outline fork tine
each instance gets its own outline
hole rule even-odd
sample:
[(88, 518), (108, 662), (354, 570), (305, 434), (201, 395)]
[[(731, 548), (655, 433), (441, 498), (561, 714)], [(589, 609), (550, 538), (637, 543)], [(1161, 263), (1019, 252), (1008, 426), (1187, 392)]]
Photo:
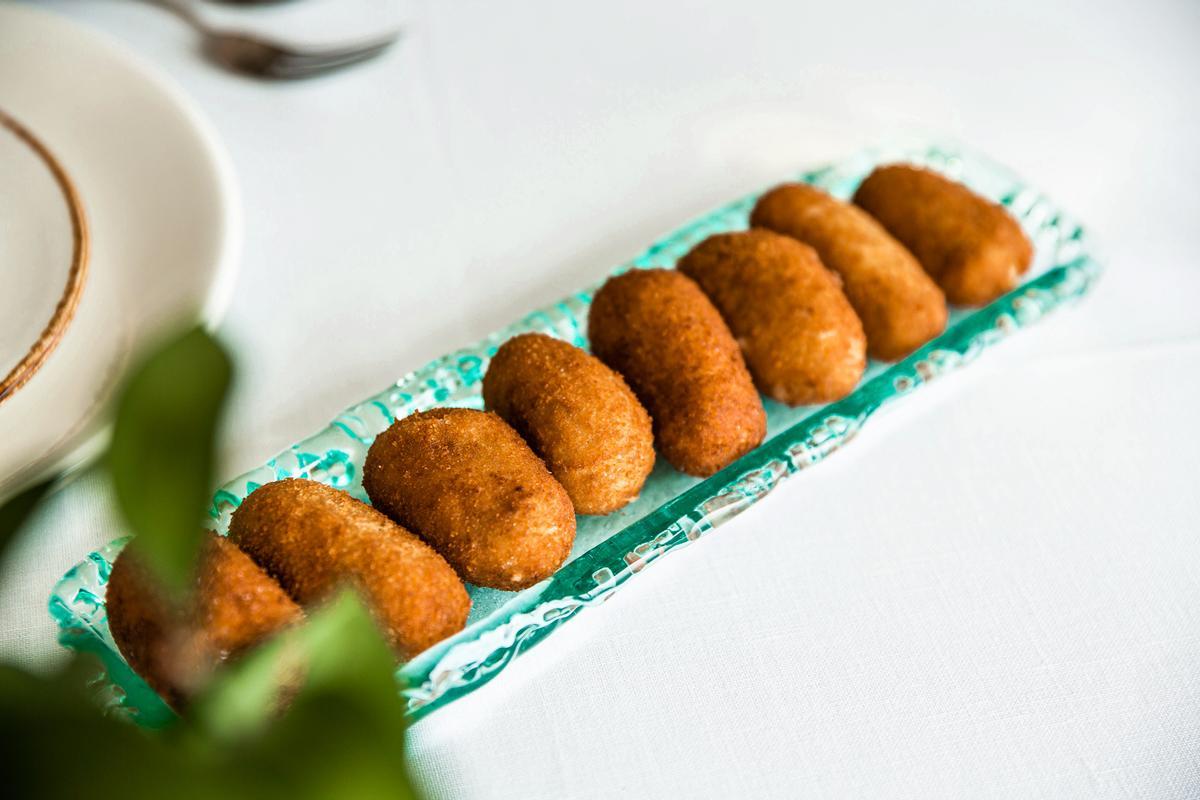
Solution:
[(334, 47), (298, 47), (280, 48), (288, 58), (299, 61), (312, 60), (336, 60), (365, 53), (372, 54), (386, 49), (398, 41), (402, 35), (402, 31), (397, 30), (388, 34)]
[(376, 56), (391, 47), (399, 39), (397, 34), (354, 45), (335, 48), (304, 50), (291, 49), (281, 50), (276, 61), (286, 69), (298, 69), (302, 70), (328, 68), (361, 61)]
[(360, 56), (330, 61), (318, 61), (299, 63), (282, 61), (272, 65), (265, 73), (269, 77), (286, 80), (314, 77), (360, 63), (373, 56)]
[(380, 46), (371, 49), (352, 52), (337, 56), (307, 56), (302, 58), (280, 57), (271, 64), (268, 71), (272, 76), (280, 78), (304, 78), (354, 65), (378, 56), (385, 50), (387, 46)]

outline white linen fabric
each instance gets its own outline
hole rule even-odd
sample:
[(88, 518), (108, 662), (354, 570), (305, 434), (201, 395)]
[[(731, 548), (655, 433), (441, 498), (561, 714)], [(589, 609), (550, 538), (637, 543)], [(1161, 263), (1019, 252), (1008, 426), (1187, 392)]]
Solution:
[[(311, 83), (275, 85), (232, 78), (198, 61), (190, 34), (173, 19), (139, 3), (46, 1), (38, 4), (113, 34), (183, 84), (223, 134), (238, 169), (247, 214), (244, 265), (223, 331), (241, 366), (227, 432), (224, 475), (252, 467), (399, 375), (588, 283), (671, 227), (738, 195), (895, 133), (919, 131), (955, 137), (1011, 166), (1081, 219), (1098, 239), (1107, 273), (1090, 297), (872, 420), (853, 445), (561, 630), (484, 688), (414, 727), (411, 764), (432, 797), (531, 798), (597, 797), (1200, 798), (1200, 423), (1200, 149), (1200, 3), (1011, 0), (1007, 2), (690, 3), (418, 2), (400, 8), (408, 37), (380, 62)], [(61, 572), (118, 532), (100, 482), (84, 477), (54, 496), (0, 576), (0, 651), (8, 661), (49, 669), (60, 657), (44, 601)], [(392, 19), (384, 4), (312, 1), (253, 12), (252, 21), (275, 31), (357, 33)]]

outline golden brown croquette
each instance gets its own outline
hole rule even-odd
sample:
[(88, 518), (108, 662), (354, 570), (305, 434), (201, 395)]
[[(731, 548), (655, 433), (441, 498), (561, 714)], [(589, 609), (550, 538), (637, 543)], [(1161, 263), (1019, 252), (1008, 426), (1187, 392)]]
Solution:
[(656, 444), (666, 460), (681, 471), (698, 476), (710, 476), (757, 446), (766, 434), (766, 416), (736, 341), (715, 307), (691, 279), (675, 270), (633, 270), (609, 279), (595, 296), (589, 314), (589, 338), (594, 354), (623, 376), (651, 415)]
[(417, 533), (436, 550), (470, 583), (505, 590), (524, 589), (550, 576), (567, 558), (575, 537), (575, 518), (569, 496), (519, 434), (494, 413), (460, 408), (441, 408), (413, 414), (398, 421), (378, 436), (370, 448), (364, 465), (363, 484), (374, 506)]
[(376, 510), (341, 491), (310, 480), (290, 479), (267, 484), (253, 491), (233, 514), (229, 536), (301, 604), (307, 606), (328, 600), (345, 585), (359, 592), (394, 652), (403, 661), (463, 629), (471, 606), (465, 587), (445, 560), (417, 537)]
[(909, 165), (899, 164), (879, 167), (861, 184), (853, 201), (873, 216), (897, 239), (908, 248), (944, 291), (948, 302), (957, 305), (982, 305), (998, 297), (1014, 287), (1020, 275), (1027, 271), (1032, 261), (1032, 246), (1017, 223), (1004, 208), (974, 193), (966, 187), (935, 172)]
[(302, 611), (277, 584), (227, 539), (207, 532), (199, 555), (195, 581), (189, 591), (177, 601), (170, 597), (130, 546), (123, 550), (113, 565), (106, 588), (106, 607), (109, 627), (114, 640), (129, 665), (177, 711), (185, 707), (189, 699), (221, 662), (235, 657), (272, 634), (302, 619)]
[(887, 361), (899, 360), (943, 331), (947, 320), (946, 297), (916, 259), (868, 213), (806, 184), (783, 184), (760, 197), (750, 217), (750, 225), (782, 233), (814, 248), (823, 264), (841, 277), (845, 294), (863, 324), (870, 356)]
[(836, 276), (824, 268), (813, 249), (790, 238), (767, 230), (756, 230), (714, 235), (699, 244), (679, 262), (678, 269), (695, 280), (720, 312), (741, 347), (758, 388), (765, 394), (790, 406), (831, 402), (848, 394), (859, 381), (866, 365), (866, 342), (862, 326), (838, 284)]
[(651, 419), (620, 375), (586, 352), (559, 339), (535, 332), (516, 336), (503, 344), (492, 359), (481, 385), (486, 407), (510, 424), (542, 459), (570, 496), (577, 514), (608, 514), (635, 500), (655, 462)]

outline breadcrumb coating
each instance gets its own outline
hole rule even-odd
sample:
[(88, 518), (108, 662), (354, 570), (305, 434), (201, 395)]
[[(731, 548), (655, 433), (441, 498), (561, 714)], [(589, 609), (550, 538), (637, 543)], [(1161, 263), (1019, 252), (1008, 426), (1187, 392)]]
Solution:
[(766, 416), (737, 343), (714, 306), (690, 277), (671, 269), (633, 270), (609, 279), (594, 297), (589, 316), (589, 338), (594, 354), (623, 376), (652, 417), (655, 441), (664, 458), (680, 471), (701, 477), (713, 474), (756, 447), (766, 434)]
[(129, 665), (177, 711), (183, 709), (192, 695), (220, 663), (235, 657), (274, 633), (303, 619), (303, 613), (282, 588), (227, 539), (209, 532), (201, 546), (194, 584), (184, 598), (175, 602), (138, 558), (133, 546), (122, 551), (113, 565), (106, 588), (106, 605), (109, 627), (114, 640)]
[(901, 359), (943, 331), (947, 321), (947, 305), (942, 291), (914, 257), (871, 216), (859, 208), (806, 184), (784, 184), (762, 195), (751, 214), (750, 225), (782, 233), (814, 248), (824, 266), (840, 276), (846, 296), (861, 321), (866, 335), (869, 355), (886, 362)]
[(436, 550), (471, 584), (506, 590), (524, 589), (550, 576), (567, 558), (575, 538), (575, 516), (569, 495), (515, 430), (494, 413), (462, 408), (440, 408), (409, 415), (378, 436), (368, 451), (363, 473), (363, 484), (374, 506), (417, 533)]
[(253, 491), (233, 513), (230, 525), (230, 538), (302, 605), (309, 606), (326, 601), (344, 586), (359, 591), (396, 656), (404, 661), (464, 628), (471, 602), (463, 584), (445, 560), (420, 539), (368, 505), (339, 490), (311, 480), (289, 479), (266, 484)]
[(876, 218), (890, 233), (910, 250), (943, 290), (950, 304), (972, 306), (986, 304), (1013, 288), (1032, 263), (1033, 247), (1016, 221), (1003, 207), (976, 194), (964, 186), (930, 170), (902, 164), (879, 167), (861, 184), (854, 197), (854, 202)]
[(559, 339), (539, 333), (517, 335), (503, 344), (492, 358), (482, 384), (484, 404), (512, 426), (540, 457), (569, 494), (577, 514), (608, 514), (628, 504), (637, 497), (655, 462), (651, 418), (620, 375), (590, 354)]
[(813, 249), (788, 237), (757, 228), (749, 231), (714, 235), (699, 244), (679, 262), (678, 269), (696, 281), (717, 307), (740, 345), (758, 388), (765, 394), (788, 405), (820, 404), (838, 399), (851, 392), (861, 377), (866, 365), (866, 342), (862, 325), (839, 286), (836, 276), (823, 266)]

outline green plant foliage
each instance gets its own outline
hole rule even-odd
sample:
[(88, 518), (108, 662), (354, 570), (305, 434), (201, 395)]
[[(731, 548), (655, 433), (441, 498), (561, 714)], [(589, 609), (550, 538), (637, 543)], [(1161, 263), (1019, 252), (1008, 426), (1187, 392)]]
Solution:
[[(65, 672), (48, 680), (0, 666), (0, 733), (6, 742), (7, 786), (15, 797), (148, 799), (169, 796), (174, 800), (201, 798), (283, 800), (338, 798), (406, 800), (417, 797), (406, 770), (404, 756), (405, 719), (393, 677), (394, 664), (368, 613), (353, 594), (346, 593), (296, 628), (222, 673), (181, 722), (166, 731), (148, 732), (100, 714), (86, 691), (87, 664), (76, 658)], [(291, 702), (280, 710), (280, 684), (263, 682), (262, 674), (291, 676)], [(65, 742), (78, 743), (71, 748), (72, 767), (63, 769), (58, 760)]]
[[(94, 673), (94, 665), (75, 657), (62, 673), (47, 679), (7, 666), (0, 666), (0, 732), (5, 742), (5, 796), (28, 798), (145, 798), (167, 794), (176, 800), (209, 797), (196, 782), (202, 765), (166, 738), (151, 735), (131, 725), (101, 715), (86, 689), (87, 676)], [(69, 757), (69, 766), (60, 762)]]
[(214, 483), (214, 441), (232, 375), (231, 363), (222, 347), (204, 330), (196, 326), (149, 355), (129, 376), (118, 402), (108, 460), (117, 502), (141, 553), (171, 589), (181, 589), (189, 577), (199, 544), (201, 520)]
[(284, 632), (227, 668), (193, 704), (191, 716), (213, 739), (234, 742), (261, 729), (277, 714), (282, 686), (284, 696), (300, 687), (299, 700), (333, 689), (346, 694), (346, 699), (364, 707), (364, 713), (374, 714), (376, 709), (386, 710), (385, 719), (398, 721), (394, 732), (403, 734), (403, 707), (393, 675), (395, 663), (392, 653), (385, 645), (374, 622), (353, 593), (349, 590), (310, 616), (305, 624)]
[[(404, 710), (393, 675), (394, 661), (373, 620), (353, 593), (348, 591), (313, 615), (306, 624), (283, 634), (224, 672), (195, 703), (189, 721), (205, 740), (236, 752), (253, 767), (247, 774), (262, 783), (254, 786), (255, 797), (293, 797), (416, 798), (402, 756), (406, 725)], [(289, 693), (296, 692), (284, 714), (278, 717), (282, 685), (284, 701)]]
[[(394, 678), (394, 662), (373, 621), (356, 596), (348, 592), (237, 662), (222, 669), (176, 725), (152, 732), (104, 715), (88, 687), (97, 667), (88, 656), (74, 655), (61, 673), (45, 678), (0, 664), (0, 735), (4, 744), (4, 797), (121, 800), (217, 798), (224, 800), (296, 800), (336, 798), (405, 800), (416, 797), (404, 763), (405, 716)], [(215, 433), (231, 377), (230, 363), (221, 346), (200, 329), (192, 329), (149, 356), (133, 374), (121, 395), (108, 463), (120, 506), (149, 565), (179, 587), (190, 573), (198, 545), (201, 514), (211, 490)], [(46, 482), (0, 505), (0, 558), (49, 486)]]

